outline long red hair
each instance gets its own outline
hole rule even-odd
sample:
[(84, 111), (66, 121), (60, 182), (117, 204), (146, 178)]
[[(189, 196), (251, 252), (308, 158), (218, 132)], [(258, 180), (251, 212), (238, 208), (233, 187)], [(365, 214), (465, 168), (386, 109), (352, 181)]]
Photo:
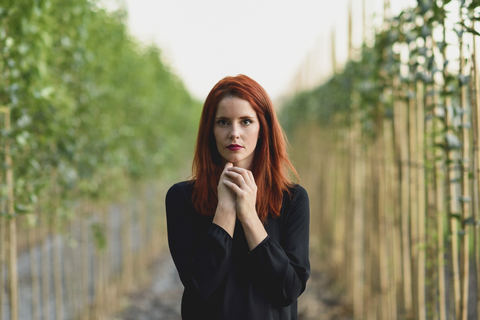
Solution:
[(279, 217), (283, 196), (283, 191), (287, 191), (292, 184), (287, 177), (289, 168), (298, 180), (298, 174), (289, 160), (286, 148), (287, 141), (284, 133), (278, 121), (271, 101), (267, 93), (257, 82), (245, 75), (240, 75), (233, 77), (225, 77), (216, 84), (208, 95), (204, 104), (200, 122), (194, 158), (192, 167), (193, 175), (192, 179), (195, 183), (192, 198), (193, 203), (197, 211), (204, 215), (214, 215), (218, 202), (217, 186), (223, 169), (222, 160), (216, 146), (216, 142), (213, 131), (214, 121), (218, 106), (221, 100), (227, 97), (235, 97), (248, 101), (255, 111), (260, 123), (259, 137), (252, 165), (252, 171), (257, 187), (257, 197), (256, 206), (257, 212), (262, 222), (266, 222), (269, 213), (273, 217)]

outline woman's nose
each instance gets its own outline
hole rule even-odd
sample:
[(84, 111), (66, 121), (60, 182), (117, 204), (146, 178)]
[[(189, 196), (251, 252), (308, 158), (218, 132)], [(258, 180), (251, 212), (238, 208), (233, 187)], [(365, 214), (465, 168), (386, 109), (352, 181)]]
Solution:
[(234, 124), (231, 127), (230, 134), (230, 138), (238, 138), (239, 136), (239, 130), (238, 125)]

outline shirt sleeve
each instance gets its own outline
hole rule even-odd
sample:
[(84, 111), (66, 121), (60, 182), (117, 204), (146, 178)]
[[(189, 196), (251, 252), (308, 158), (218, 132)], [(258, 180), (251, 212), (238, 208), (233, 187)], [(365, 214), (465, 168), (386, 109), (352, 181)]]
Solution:
[(179, 273), (180, 278), (185, 288), (194, 289), (204, 300), (208, 299), (211, 295), (219, 286), (230, 268), (232, 264), (232, 252), (233, 241), (229, 234), (221, 227), (212, 223), (206, 232), (199, 233), (198, 221), (193, 218), (191, 201), (182, 188), (178, 185), (174, 185), (168, 191), (166, 197), (166, 206), (168, 241), (173, 260)]
[(303, 187), (297, 186), (293, 197), (287, 219), (284, 223), (281, 238), (281, 244), (272, 237), (269, 236), (250, 253), (251, 265), (253, 272), (257, 275), (256, 280), (262, 290), (266, 295), (272, 305), (281, 306), (285, 307), (291, 305), (304, 291), (310, 274), (309, 251), (309, 202), (307, 193)]

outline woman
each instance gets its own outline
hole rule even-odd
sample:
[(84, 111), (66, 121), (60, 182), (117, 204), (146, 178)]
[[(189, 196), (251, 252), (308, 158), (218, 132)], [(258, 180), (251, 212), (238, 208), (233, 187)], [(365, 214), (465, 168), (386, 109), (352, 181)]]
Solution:
[(297, 299), (304, 290), (310, 271), (308, 254), (309, 226), (309, 210), (308, 195), (302, 187), (289, 181), (286, 176), (288, 167), (296, 176), (296, 172), (288, 159), (284, 135), (276, 117), (271, 101), (263, 88), (255, 81), (244, 75), (224, 78), (216, 84), (207, 97), (202, 112), (193, 165), (193, 179), (173, 185), (166, 195), (168, 238), (171, 254), (185, 289), (182, 300), (182, 318), (186, 320), (193, 319), (258, 320), (277, 319), (297, 319)]

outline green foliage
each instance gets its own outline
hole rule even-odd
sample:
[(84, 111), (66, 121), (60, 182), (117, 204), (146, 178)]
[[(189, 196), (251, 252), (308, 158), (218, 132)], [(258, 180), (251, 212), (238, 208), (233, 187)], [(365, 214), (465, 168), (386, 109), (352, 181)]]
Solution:
[[(393, 100), (401, 100), (405, 102), (415, 100), (415, 86), (419, 81), (425, 85), (433, 85), (436, 73), (442, 73), (442, 80), (436, 83), (440, 92), (427, 91), (424, 96), (431, 96), (437, 92), (442, 99), (440, 107), (444, 108), (445, 112), (453, 112), (457, 120), (462, 115), (457, 112), (459, 101), (460, 87), (472, 85), (470, 76), (449, 73), (446, 66), (451, 62), (442, 57), (448, 45), (445, 41), (435, 40), (437, 49), (433, 50), (427, 43), (431, 43), (434, 28), (440, 28), (449, 12), (432, 0), (419, 0), (417, 7), (406, 10), (384, 23), (389, 26), (375, 35), (375, 45), (371, 47), (363, 46), (360, 59), (356, 61), (348, 61), (343, 72), (335, 74), (329, 81), (312, 90), (299, 93), (288, 101), (282, 110), (281, 119), (287, 131), (292, 132), (295, 127), (300, 126), (309, 121), (316, 121), (322, 126), (328, 126), (340, 129), (351, 126), (355, 121), (360, 124), (363, 138), (373, 138), (381, 129), (383, 117), (393, 117)], [(453, 30), (460, 36), (464, 33), (479, 34), (472, 26), (472, 22), (479, 19), (473, 10), (480, 6), (480, 1), (463, 2), (462, 16), (466, 22), (455, 25)], [(402, 48), (407, 49), (407, 57), (400, 59)], [(445, 97), (450, 97), (453, 105), (444, 105)], [(428, 112), (436, 106), (426, 105)], [(395, 78), (400, 81), (396, 84), (392, 83)], [(448, 128), (455, 131), (459, 128)], [(444, 5), (451, 1), (443, 1)]]
[[(383, 87), (379, 82), (380, 78), (378, 67), (381, 56), (373, 48), (364, 48), (362, 60), (358, 61), (351, 61), (347, 63), (343, 72), (335, 74), (328, 82), (310, 91), (302, 92), (295, 96), (287, 102), (281, 112), (280, 117), (282, 124), (287, 132), (290, 134), (295, 127), (314, 120), (322, 126), (350, 126), (352, 122), (351, 116), (355, 110), (358, 103), (362, 106), (361, 116), (363, 120), (363, 125), (365, 130), (371, 130), (374, 125), (374, 121), (378, 116), (376, 107), (382, 98), (381, 91)], [(353, 101), (353, 96), (354, 90), (359, 93), (359, 101)]]
[(127, 179), (154, 179), (166, 174), (191, 156), (200, 108), (199, 103), (192, 98), (182, 83), (162, 61), (160, 49), (154, 46), (142, 46), (128, 35), (125, 22), (126, 15), (124, 11), (108, 12), (98, 7), (94, 1), (80, 0), (63, 1), (59, 0), (0, 0), (0, 97), (0, 104), (11, 108), (12, 132), (1, 131), (1, 140), (10, 139), (14, 166), (16, 208), (18, 213), (29, 212), (37, 197), (54, 185), (58, 185), (63, 200), (74, 197), (114, 197), (121, 183)]
[(327, 125), (331, 123), (335, 115), (348, 113), (351, 107), (351, 97), (353, 86), (352, 70), (356, 68), (356, 63), (351, 62), (344, 72), (336, 75), (329, 81), (323, 85), (310, 91), (301, 92), (286, 103), (280, 114), (280, 118), (283, 126), (286, 132), (291, 132), (296, 125), (301, 125), (311, 121), (317, 121), (323, 125)]

